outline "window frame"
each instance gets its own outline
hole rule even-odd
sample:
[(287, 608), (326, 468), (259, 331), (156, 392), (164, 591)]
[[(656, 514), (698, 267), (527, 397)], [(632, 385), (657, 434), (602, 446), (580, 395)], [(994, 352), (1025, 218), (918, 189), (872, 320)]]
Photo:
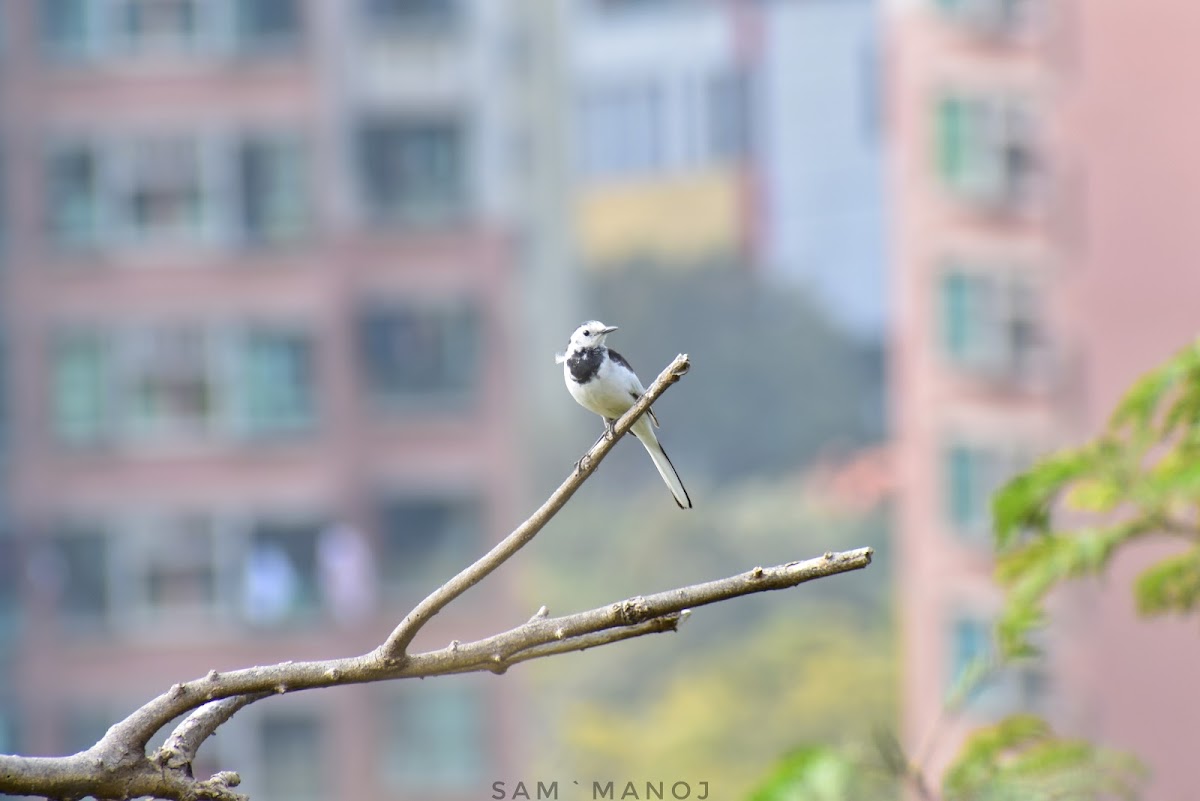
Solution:
[(1031, 93), (1005, 88), (971, 88), (957, 87), (944, 89), (935, 95), (932, 111), (933, 172), (937, 184), (949, 198), (978, 210), (996, 213), (1019, 213), (1036, 209), (1043, 192), (1044, 147)]
[[(379, 493), (374, 505), (376, 540), (375, 554), (378, 566), (376, 579), (381, 596), (400, 601), (416, 600), (442, 580), (449, 578), (463, 561), (471, 559), (484, 549), (487, 539), (487, 499), (483, 490), (464, 487), (420, 490), (411, 488)], [(437, 513), (446, 515), (442, 530), (427, 533), (430, 537), (439, 539), (424, 548), (422, 553), (397, 560), (394, 552), (393, 510), (404, 505), (438, 507)], [(397, 563), (412, 565), (404, 574), (392, 570), (392, 564)]]
[[(484, 342), (488, 323), (486, 309), (473, 297), (439, 300), (400, 299), (365, 303), (359, 306), (355, 316), (356, 359), (363, 395), (368, 404), (377, 411), (396, 413), (423, 413), (438, 412), (460, 414), (474, 410), (485, 388)], [(383, 343), (379, 340), (386, 334), (391, 338), (402, 336), (405, 316), (415, 318), (407, 324), (419, 328), (433, 325), (438, 329), (433, 335), (433, 346), (441, 352), (436, 370), (441, 374), (440, 386), (404, 388), (403, 366), (393, 359), (388, 366), (392, 375), (383, 375), (374, 361), (380, 356)], [(392, 331), (381, 331), (384, 320), (391, 324)], [(394, 353), (398, 348), (393, 344), (388, 350)], [(418, 329), (412, 336), (421, 336)]]
[[(937, 473), (939, 477), (941, 520), (945, 530), (957, 541), (990, 551), (991, 545), (990, 535), (992, 522), (990, 498), (1005, 482), (1025, 469), (1033, 462), (1035, 450), (1026, 438), (1020, 436), (1003, 442), (997, 439), (952, 434), (944, 437), (941, 447), (937, 450)], [(958, 456), (965, 456), (969, 472), (966, 481), (971, 515), (962, 517), (957, 493), (959, 478), (956, 474), (955, 464)]]
[[(935, 275), (935, 346), (946, 370), (962, 376), (1029, 391), (1048, 388), (1053, 379), (1053, 352), (1050, 315), (1048, 311), (1049, 277), (1033, 267), (1007, 265), (993, 260), (980, 261), (952, 257), (944, 259)], [(951, 298), (952, 281), (957, 283), (960, 307), (956, 309)], [(965, 341), (956, 344), (960, 336)]]
[[(368, 112), (360, 115), (351, 130), (353, 166), (352, 173), (362, 214), (369, 225), (411, 228), (437, 228), (464, 223), (474, 213), (476, 189), (473, 176), (473, 138), (468, 119), (462, 112), (397, 113)], [(427, 191), (429, 175), (407, 176), (400, 174), (418, 161), (426, 171), (435, 161), (445, 167), (449, 180), (435, 193)], [(436, 132), (449, 135), (439, 145), (429, 135)], [(441, 148), (444, 158), (430, 156), (430, 147)], [(423, 151), (417, 159), (404, 148), (415, 148)], [(403, 141), (405, 136), (415, 136), (424, 141)]]
[[(385, 786), (396, 791), (433, 796), (466, 794), (482, 784), (492, 762), (487, 727), (491, 719), (490, 699), (485, 686), (475, 678), (462, 677), (464, 681), (440, 684), (437, 688), (423, 686), (420, 691), (399, 685), (380, 688), (376, 717), (377, 769)], [(463, 731), (440, 731), (438, 724), (428, 713), (436, 706), (435, 699), (457, 697), (476, 713)], [(436, 777), (420, 776), (421, 770), (435, 763), (443, 763), (438, 767), (471, 766), (459, 776), (447, 780), (446, 774)], [(410, 731), (404, 732), (405, 724), (413, 725)]]

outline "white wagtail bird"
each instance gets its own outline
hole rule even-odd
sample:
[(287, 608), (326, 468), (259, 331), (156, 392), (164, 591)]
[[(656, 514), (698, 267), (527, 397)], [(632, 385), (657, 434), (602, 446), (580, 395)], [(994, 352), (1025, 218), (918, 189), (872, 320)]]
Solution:
[[(628, 410), (646, 391), (625, 357), (604, 345), (607, 335), (618, 329), (596, 321), (589, 321), (577, 328), (570, 338), (566, 352), (557, 356), (555, 360), (564, 364), (564, 379), (569, 392), (581, 406), (601, 416), (605, 422), (606, 433), (612, 430), (616, 420)], [(658, 428), (659, 423), (651, 408), (633, 424), (631, 432), (644, 446), (680, 508), (692, 508), (692, 503), (674, 467), (658, 440), (651, 425)]]

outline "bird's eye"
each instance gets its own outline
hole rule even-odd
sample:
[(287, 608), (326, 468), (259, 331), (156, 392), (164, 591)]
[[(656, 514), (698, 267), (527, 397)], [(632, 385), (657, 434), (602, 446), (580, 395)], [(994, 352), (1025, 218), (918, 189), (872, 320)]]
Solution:
[(590, 337), (592, 335), (591, 334), (590, 330), (584, 330), (582, 334), (586, 337)]

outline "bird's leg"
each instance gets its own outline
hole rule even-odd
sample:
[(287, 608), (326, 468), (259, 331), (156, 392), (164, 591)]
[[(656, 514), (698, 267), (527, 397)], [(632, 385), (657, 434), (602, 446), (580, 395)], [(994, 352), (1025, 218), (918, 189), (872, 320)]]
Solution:
[(590, 462), (590, 452), (606, 438), (611, 441), (615, 438), (615, 419), (603, 418), (604, 422), (605, 430), (597, 439), (584, 455), (575, 464), (575, 469), (576, 473), (582, 472), (588, 462)]

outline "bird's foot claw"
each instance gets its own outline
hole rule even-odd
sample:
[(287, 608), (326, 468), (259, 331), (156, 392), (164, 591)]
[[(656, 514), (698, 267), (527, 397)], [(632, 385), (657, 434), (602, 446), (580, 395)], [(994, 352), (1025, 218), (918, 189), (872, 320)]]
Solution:
[(615, 432), (615, 420), (605, 418), (605, 427), (604, 436), (609, 442), (614, 441), (616, 437)]

